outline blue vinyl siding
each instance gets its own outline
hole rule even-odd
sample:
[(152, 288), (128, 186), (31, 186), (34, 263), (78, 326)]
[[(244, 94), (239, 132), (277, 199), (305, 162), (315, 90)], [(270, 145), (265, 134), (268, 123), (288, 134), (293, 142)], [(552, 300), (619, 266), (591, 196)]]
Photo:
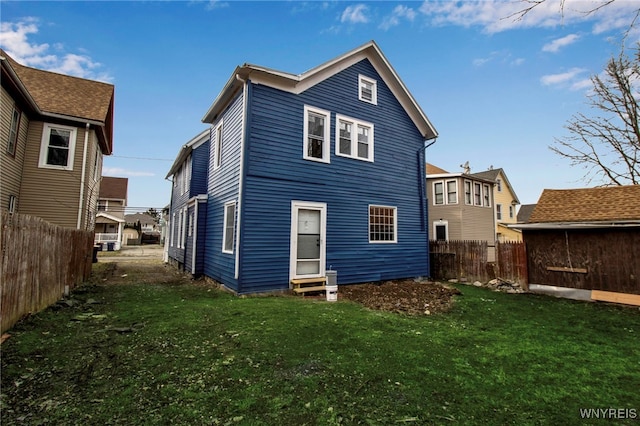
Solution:
[[(175, 211), (175, 223), (169, 231), (173, 230), (173, 245), (170, 244), (168, 250), (168, 256), (184, 266), (185, 270), (192, 272), (191, 269), (191, 251), (193, 250), (192, 239), (187, 236), (185, 238), (185, 248), (178, 247), (180, 239), (180, 212), (186, 207), (188, 202), (191, 197), (206, 193), (208, 170), (207, 166), (209, 159), (209, 141), (206, 141), (194, 149), (186, 161), (191, 161), (190, 165), (191, 169), (191, 178), (187, 190), (182, 194), (182, 185), (172, 186), (170, 216), (170, 220), (174, 220), (173, 214)], [(189, 221), (191, 216), (188, 214), (185, 228), (181, 231), (186, 234), (190, 226)], [(184, 164), (179, 172), (180, 174), (184, 169)], [(178, 179), (175, 174), (172, 179)]]
[(208, 171), (208, 166), (210, 151), (210, 142), (207, 141), (192, 151), (192, 174), (190, 188), (190, 195), (191, 197), (207, 193)]
[[(364, 60), (297, 95), (260, 85), (252, 85), (249, 138), (247, 142), (248, 155), (243, 205), (242, 262), (242, 292), (263, 291), (288, 288), (289, 274), (289, 249), (291, 218), (291, 199), (327, 203), (327, 267), (338, 271), (338, 283), (344, 284), (428, 275), (428, 240), (425, 226), (426, 210), (421, 192), (424, 169), (419, 155), (424, 143), (418, 130), (368, 60)], [(335, 156), (335, 114), (344, 115), (374, 124), (374, 163)], [(331, 111), (330, 164), (319, 163), (302, 159), (304, 105)], [(370, 244), (368, 238), (368, 208), (371, 204), (397, 207), (398, 223), (398, 244)], [(377, 80), (378, 104), (374, 105), (358, 100), (358, 77), (359, 73)]]
[(222, 283), (232, 290), (238, 291), (238, 281), (235, 277), (235, 246), (233, 254), (222, 253), (222, 248), (224, 205), (227, 201), (237, 200), (239, 189), (240, 163), (240, 153), (243, 130), (242, 120), (243, 112), (242, 93), (239, 93), (222, 115), (223, 125), (223, 138), (222, 161), (220, 168), (214, 170), (215, 142), (215, 128), (218, 123), (214, 123), (212, 127), (212, 136), (208, 165), (208, 196), (206, 220), (207, 228), (205, 246), (204, 273), (208, 276)]

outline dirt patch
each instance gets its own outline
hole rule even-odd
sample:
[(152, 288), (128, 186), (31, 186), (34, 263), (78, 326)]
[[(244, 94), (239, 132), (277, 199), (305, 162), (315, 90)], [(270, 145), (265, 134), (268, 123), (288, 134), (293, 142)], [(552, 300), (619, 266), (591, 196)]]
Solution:
[(339, 286), (339, 297), (360, 303), (371, 309), (402, 313), (412, 315), (429, 315), (448, 311), (453, 305), (453, 296), (461, 294), (459, 290), (439, 283), (424, 281), (416, 281), (412, 279), (405, 279), (373, 283)]
[(97, 284), (112, 284), (116, 285), (129, 284), (154, 284), (175, 285), (186, 284), (191, 282), (190, 276), (179, 271), (175, 268), (164, 263), (160, 260), (143, 259), (135, 262), (105, 262), (105, 266), (101, 270), (92, 277), (92, 281)]

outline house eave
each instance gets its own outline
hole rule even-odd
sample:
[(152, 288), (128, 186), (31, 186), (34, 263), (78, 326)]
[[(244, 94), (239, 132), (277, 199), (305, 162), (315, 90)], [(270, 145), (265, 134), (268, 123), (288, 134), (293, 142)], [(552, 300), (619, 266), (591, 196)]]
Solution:
[(182, 147), (176, 159), (166, 175), (165, 179), (167, 179), (171, 176), (176, 173), (178, 169), (182, 166), (182, 164), (188, 157), (188, 156), (192, 151), (203, 143), (209, 135), (210, 130), (206, 129), (193, 138), (185, 144)]
[(631, 220), (627, 221), (605, 221), (583, 222), (546, 222), (516, 224), (509, 224), (508, 227), (511, 228), (525, 230), (563, 230), (586, 229), (636, 228), (640, 228), (640, 220)]
[(125, 222), (124, 218), (120, 218), (109, 214), (104, 212), (98, 212), (96, 215), (96, 217), (103, 217), (110, 220), (115, 221), (113, 222), (123, 223)]

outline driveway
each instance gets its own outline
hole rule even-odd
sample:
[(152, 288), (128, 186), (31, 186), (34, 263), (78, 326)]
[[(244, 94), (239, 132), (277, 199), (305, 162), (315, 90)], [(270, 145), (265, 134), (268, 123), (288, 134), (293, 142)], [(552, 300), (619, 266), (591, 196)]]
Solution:
[(98, 252), (98, 262), (137, 263), (143, 261), (149, 261), (153, 262), (162, 260), (163, 246), (161, 245), (141, 245), (137, 246), (123, 246), (121, 250), (117, 251), (102, 251)]

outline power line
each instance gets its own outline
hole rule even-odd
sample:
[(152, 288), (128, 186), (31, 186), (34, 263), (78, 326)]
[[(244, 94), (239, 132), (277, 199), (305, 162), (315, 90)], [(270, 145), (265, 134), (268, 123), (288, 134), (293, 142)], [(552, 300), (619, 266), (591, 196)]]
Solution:
[(139, 157), (123, 156), (113, 155), (108, 156), (111, 157), (116, 158), (133, 159), (140, 160), (157, 161), (161, 161), (172, 162), (175, 160), (173, 159), (163, 159), (159, 158)]

